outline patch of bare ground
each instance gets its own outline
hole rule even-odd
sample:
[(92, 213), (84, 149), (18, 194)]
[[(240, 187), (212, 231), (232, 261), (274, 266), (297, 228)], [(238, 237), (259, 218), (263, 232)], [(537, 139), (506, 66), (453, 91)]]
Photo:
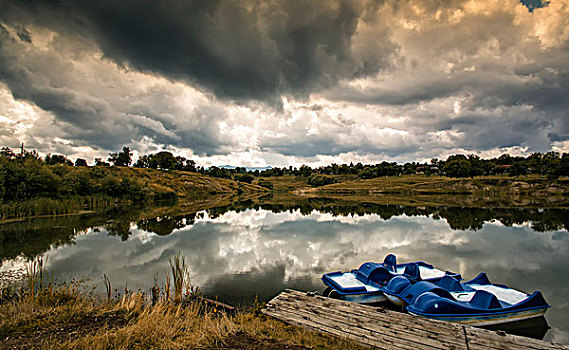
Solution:
[[(103, 331), (110, 332), (114, 330), (125, 326), (128, 322), (124, 312), (117, 310), (98, 315), (75, 315), (68, 320), (42, 327), (39, 326), (28, 329), (24, 332), (13, 331), (5, 333), (0, 345), (0, 349), (30, 349), (45, 348), (64, 343)], [(41, 323), (41, 320), (35, 320), (31, 319), (29, 323)]]
[(236, 349), (238, 350), (242, 349), (253, 350), (300, 350), (313, 349), (313, 347), (309, 347), (282, 342), (274, 339), (264, 338), (258, 338), (241, 331), (226, 337), (221, 345), (208, 348), (208, 350)]

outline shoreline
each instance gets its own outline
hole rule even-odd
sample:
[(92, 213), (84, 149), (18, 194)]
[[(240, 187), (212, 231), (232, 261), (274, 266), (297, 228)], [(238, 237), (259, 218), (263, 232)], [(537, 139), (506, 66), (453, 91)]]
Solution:
[[(554, 209), (569, 208), (569, 178), (561, 178), (557, 180), (550, 180), (544, 177), (530, 176), (518, 178), (503, 176), (478, 177), (471, 179), (454, 179), (436, 176), (414, 175), (406, 175), (395, 177), (378, 178), (363, 180), (343, 177), (336, 183), (320, 187), (310, 187), (306, 178), (299, 176), (287, 176), (267, 178), (259, 177), (256, 181), (271, 181), (276, 186), (273, 190), (255, 191), (258, 187), (254, 183), (245, 187), (245, 191), (239, 194), (235, 192), (206, 194), (192, 190), (179, 197), (177, 201), (183, 211), (193, 210), (197, 206), (192, 203), (197, 199), (207, 202), (218, 202), (222, 205), (238, 200), (254, 200), (267, 196), (292, 200), (306, 198), (325, 198), (382, 204), (394, 204), (410, 206), (459, 206), (505, 208), (533, 208)], [(43, 214), (0, 219), (0, 225), (24, 221), (36, 218), (60, 217), (93, 213), (97, 210), (80, 210), (58, 214)], [(110, 205), (100, 205), (100, 209), (108, 208), (118, 205), (132, 203), (132, 200), (114, 200)], [(147, 204), (153, 205), (164, 201), (152, 201)], [(68, 199), (60, 199), (61, 203), (65, 203)], [(81, 198), (87, 200), (89, 196)], [(187, 208), (189, 202), (191, 208)]]

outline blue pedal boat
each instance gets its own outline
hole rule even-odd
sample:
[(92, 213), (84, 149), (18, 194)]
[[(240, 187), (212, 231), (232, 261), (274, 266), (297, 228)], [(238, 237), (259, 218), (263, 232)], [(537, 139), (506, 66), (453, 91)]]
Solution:
[(477, 326), (487, 326), (511, 323), (543, 316), (549, 307), (540, 291), (535, 291), (531, 295), (503, 285), (491, 283), (485, 273), (480, 273), (477, 277), (470, 281), (462, 283), (453, 278), (446, 276), (434, 283), (423, 281), (414, 283), (402, 275), (392, 278), (382, 290), (390, 301), (397, 300), (399, 304), (405, 304), (407, 312), (414, 315), (427, 318)]
[(459, 274), (452, 272), (440, 270), (427, 263), (421, 261), (401, 264), (397, 264), (395, 255), (389, 254), (382, 263), (368, 262), (364, 263), (357, 269), (346, 272), (338, 271), (324, 274), (321, 279), (327, 287), (323, 294), (329, 297), (364, 304), (372, 304), (386, 301), (386, 298), (381, 289), (394, 277), (399, 276), (404, 276), (413, 282), (425, 280), (425, 281), (436, 282), (446, 276), (460, 280), (461, 278)]

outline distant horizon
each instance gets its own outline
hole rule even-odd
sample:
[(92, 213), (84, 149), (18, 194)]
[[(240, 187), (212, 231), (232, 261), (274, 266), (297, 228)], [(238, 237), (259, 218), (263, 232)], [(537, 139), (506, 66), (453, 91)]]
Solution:
[[(203, 165), (196, 162), (195, 166), (206, 169), (210, 169), (213, 167), (232, 170), (239, 168), (245, 168), (247, 172), (253, 172), (257, 170), (261, 171), (265, 170), (291, 168), (298, 170), (302, 166), (307, 166), (314, 169), (336, 165), (341, 166), (345, 165), (350, 166), (356, 166), (360, 164), (364, 166), (371, 166), (380, 164), (384, 162), (393, 163), (400, 165), (408, 163), (422, 165), (429, 164), (434, 160), (445, 163), (449, 159), (464, 155), (467, 159), (471, 156), (476, 156), (485, 161), (497, 159), (503, 156), (509, 156), (513, 158), (519, 157), (528, 159), (531, 155), (513, 155), (508, 153), (504, 153), (498, 156), (492, 157), (481, 157), (473, 153), (468, 154), (464, 153), (457, 153), (444, 158), (439, 158), (435, 157), (424, 161), (413, 161), (399, 162), (395, 161), (381, 160), (375, 163), (364, 163), (351, 161), (346, 163), (332, 163), (313, 166), (305, 164), (282, 166), (248, 166), (228, 164)], [(85, 160), (90, 167), (94, 166), (97, 158), (105, 162), (110, 162), (110, 154), (106, 157), (95, 157), (89, 165), (89, 159), (79, 157), (75, 159), (69, 158), (65, 155), (53, 153), (43, 154), (34, 150), (28, 149), (24, 147), (25, 152), (36, 152), (43, 160), (48, 155), (55, 156), (62, 156), (73, 163), (78, 159)], [(569, 154), (569, 152), (561, 152), (553, 150), (548, 152), (535, 152), (532, 154), (538, 154), (545, 155), (551, 152), (557, 153), (560, 159)], [(130, 167), (137, 167), (135, 164), (141, 157), (132, 157)], [(19, 149), (10, 148), (16, 157), (17, 157), (21, 150), (21, 145)], [(8, 147), (0, 145), (0, 148)], [(171, 153), (176, 157), (179, 155)], [(161, 152), (172, 152), (166, 151), (158, 151)], [(190, 158), (189, 160), (194, 160)]]
[(0, 4), (0, 145), (17, 149), (21, 143), (43, 155), (60, 154), (72, 159), (104, 158), (128, 144), (137, 159), (140, 155), (166, 151), (191, 159), (203, 166), (287, 167), (305, 164), (314, 168), (334, 163), (425, 162), (433, 158), (444, 159), (455, 154), (475, 154), (485, 159), (507, 154), (524, 157), (536, 152), (569, 152), (569, 0), (524, 0), (490, 1), (456, 0), (444, 2), (419, 1), (317, 0), (303, 3), (287, 0), (224, 0), (216, 2), (193, 0), (168, 0), (153, 2), (100, 0), (95, 2), (64, 0), (54, 2), (6, 0)]

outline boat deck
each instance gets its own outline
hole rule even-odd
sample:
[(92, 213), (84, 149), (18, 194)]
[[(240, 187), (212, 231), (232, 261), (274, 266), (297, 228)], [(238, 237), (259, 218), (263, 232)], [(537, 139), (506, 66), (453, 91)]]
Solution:
[(569, 345), (554, 344), (534, 339), (452, 323), (423, 319), (406, 314), (381, 308), (366, 306), (354, 303), (317, 296), (311, 296), (306, 293), (287, 289), (282, 292), (269, 302), (262, 312), (267, 315), (291, 324), (298, 325), (328, 334), (380, 349), (463, 349), (467, 350), (484, 349), (569, 349)]

